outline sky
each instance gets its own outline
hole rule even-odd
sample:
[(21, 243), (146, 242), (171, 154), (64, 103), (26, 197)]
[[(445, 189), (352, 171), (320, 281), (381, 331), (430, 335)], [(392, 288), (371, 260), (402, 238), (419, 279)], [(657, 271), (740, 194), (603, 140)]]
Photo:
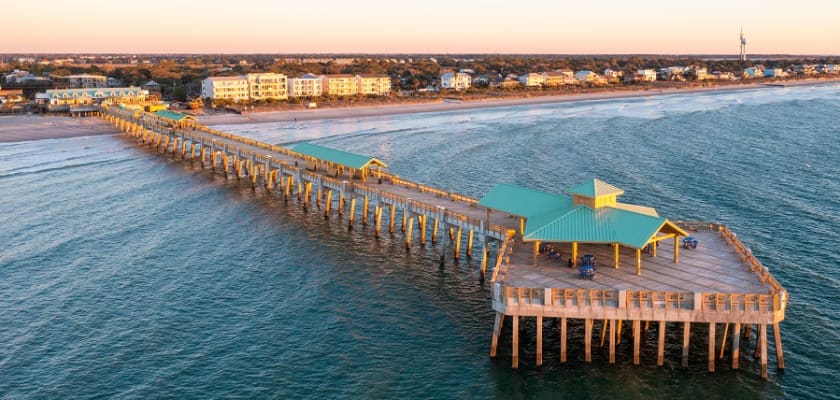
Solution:
[(236, 0), (148, 0), (137, 2), (119, 0), (41, 0), (35, 3), (24, 1), (3, 2), (0, 20), (0, 53), (535, 53), (558, 54), (737, 54), (739, 50), (739, 28), (743, 26), (749, 54), (840, 54), (840, 0), (812, 0), (802, 4), (776, 0), (750, 1), (740, 0), (668, 1), (587, 0), (471, 1), (437, 0), (414, 1), (396, 0)]

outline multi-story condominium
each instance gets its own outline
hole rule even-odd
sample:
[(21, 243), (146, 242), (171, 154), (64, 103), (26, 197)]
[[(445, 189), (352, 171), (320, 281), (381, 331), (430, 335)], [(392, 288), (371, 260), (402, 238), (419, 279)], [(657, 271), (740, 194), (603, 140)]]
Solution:
[(280, 100), (288, 98), (287, 91), (287, 78), (284, 74), (268, 73), (254, 73), (246, 75), (248, 87), (248, 94), (251, 100), (260, 100), (271, 99)]
[(355, 76), (348, 74), (330, 74), (330, 75), (321, 75), (322, 84), (322, 90), (324, 94), (339, 96), (347, 96), (354, 95), (358, 93), (357, 81)]
[(124, 87), (120, 88), (99, 88), (53, 89), (48, 90), (44, 93), (38, 93), (36, 96), (36, 101), (44, 106), (50, 111), (71, 111), (81, 106), (90, 106), (99, 104), (105, 101), (110, 101), (116, 103), (136, 103), (144, 101), (148, 95), (148, 91), (137, 87)]
[(316, 75), (310, 74), (306, 74), (299, 78), (288, 78), (287, 83), (287, 92), (289, 97), (316, 97), (322, 95), (322, 79)]
[(441, 87), (446, 89), (463, 90), (469, 89), (471, 85), (471, 76), (465, 73), (457, 72), (448, 72), (440, 75), (441, 83)]
[(249, 95), (248, 80), (242, 76), (230, 76), (226, 77), (208, 77), (202, 81), (202, 97), (216, 100), (223, 99), (227, 99), (236, 101), (249, 99)]
[(520, 83), (524, 86), (529, 87), (533, 87), (543, 85), (545, 82), (545, 75), (538, 73), (527, 73), (519, 77)]
[(548, 86), (558, 86), (568, 84), (574, 84), (576, 81), (573, 70), (564, 69), (563, 70), (559, 70), (548, 72), (541, 74), (543, 79), (543, 85)]
[(383, 75), (367, 74), (365, 75), (357, 75), (356, 78), (358, 90), (358, 93), (364, 95), (388, 95), (391, 90), (391, 78), (387, 75)]
[(106, 76), (85, 74), (78, 75), (68, 75), (57, 79), (64, 81), (69, 88), (103, 88), (108, 86), (107, 83), (108, 78)]
[(656, 81), (657, 75), (656, 70), (652, 69), (638, 69), (636, 75), (637, 80), (645, 82), (652, 82)]

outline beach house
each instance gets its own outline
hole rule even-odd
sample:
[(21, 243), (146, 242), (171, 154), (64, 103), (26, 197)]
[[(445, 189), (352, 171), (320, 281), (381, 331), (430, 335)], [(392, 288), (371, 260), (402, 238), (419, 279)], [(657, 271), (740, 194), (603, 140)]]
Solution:
[(201, 94), (203, 98), (215, 100), (226, 100), (239, 101), (248, 99), (248, 82), (246, 78), (242, 76), (220, 76), (218, 77), (209, 77), (203, 80), (201, 84)]
[(287, 88), (288, 96), (293, 98), (302, 97), (314, 97), (321, 96), (323, 92), (322, 80), (320, 77), (313, 74), (306, 74), (299, 78), (288, 78), (287, 83)]
[(545, 82), (545, 75), (538, 73), (527, 73), (520, 76), (519, 80), (522, 86), (529, 87), (534, 87), (543, 85)]
[(358, 93), (364, 95), (378, 95), (378, 96), (390, 94), (391, 88), (391, 79), (388, 75), (382, 74), (362, 74), (360, 75), (356, 75), (356, 85), (358, 89)]
[(470, 88), (471, 84), (471, 76), (465, 73), (457, 72), (448, 72), (440, 75), (441, 84), (441, 88), (459, 90), (465, 90)]
[(321, 76), (322, 84), (322, 90), (324, 94), (336, 96), (350, 96), (358, 93), (358, 82), (356, 76), (348, 74), (330, 74)]
[(276, 100), (282, 100), (287, 99), (287, 78), (285, 74), (269, 73), (252, 73), (245, 76), (247, 83), (249, 98), (253, 100), (265, 100), (269, 99)]

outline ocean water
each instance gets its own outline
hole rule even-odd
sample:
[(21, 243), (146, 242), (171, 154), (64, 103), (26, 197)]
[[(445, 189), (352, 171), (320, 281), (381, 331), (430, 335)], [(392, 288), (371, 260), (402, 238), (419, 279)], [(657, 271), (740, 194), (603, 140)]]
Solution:
[(510, 332), (505, 328), (497, 359), (487, 358), (493, 319), (487, 284), (481, 281), (475, 260), (438, 266), (436, 249), (415, 247), (406, 252), (400, 235), (374, 240), (370, 227), (347, 230), (346, 223), (279, 201), (277, 197), (140, 148), (120, 135), (0, 144), (0, 399), (111, 398), (276, 398), (280, 399), (351, 398), (726, 398), (840, 398), (840, 254), (840, 84), (515, 107), (369, 118), (219, 127), (232, 132), (283, 145), (305, 140), (382, 158), (396, 174), (478, 197), (500, 181), (556, 192), (594, 176), (626, 189), (625, 202), (654, 205), (669, 218), (715, 220), (729, 225), (792, 295), (782, 328), (787, 370), (778, 372), (770, 345), (770, 379), (763, 381), (745, 343), (740, 371), (730, 370), (728, 358), (718, 362), (715, 374), (706, 372), (706, 344), (701, 327), (691, 351), (690, 368), (680, 368), (680, 330), (669, 326), (665, 367), (656, 367), (655, 328), (644, 340), (641, 366), (632, 366), (632, 340), (621, 341), (617, 365), (609, 365), (604, 349), (594, 348), (592, 364), (583, 363), (581, 326), (571, 326), (568, 364), (559, 363), (559, 332), (546, 325), (545, 365), (534, 367), (534, 322), (525, 328), (518, 371), (510, 367)]

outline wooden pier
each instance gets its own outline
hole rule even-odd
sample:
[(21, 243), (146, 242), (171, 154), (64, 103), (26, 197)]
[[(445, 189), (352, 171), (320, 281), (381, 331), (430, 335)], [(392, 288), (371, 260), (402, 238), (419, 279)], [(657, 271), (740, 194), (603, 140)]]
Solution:
[[(543, 363), (543, 328), (549, 318), (556, 319), (560, 327), (561, 347), (558, 355), (562, 363), (567, 360), (567, 327), (570, 319), (581, 320), (585, 328), (585, 361), (591, 361), (592, 338), (608, 344), (611, 364), (617, 359), (615, 350), (624, 323), (632, 327), (634, 345), (633, 362), (639, 364), (641, 325), (646, 332), (651, 324), (658, 330), (657, 365), (663, 365), (666, 324), (680, 324), (683, 332), (682, 364), (687, 366), (691, 327), (702, 323), (708, 325), (708, 369), (714, 371), (715, 357), (724, 357), (727, 337), (731, 337), (731, 367), (738, 368), (742, 338), (750, 339), (753, 325), (758, 327), (755, 353), (760, 360), (762, 377), (767, 377), (767, 328), (773, 328), (778, 369), (784, 368), (780, 326), (788, 299), (787, 293), (729, 229), (716, 223), (672, 222), (662, 219), (650, 208), (616, 203), (616, 192), (590, 198), (576, 195), (569, 207), (610, 208), (639, 215), (639, 224), (655, 217), (667, 221), (642, 242), (627, 244), (618, 239), (602, 242), (559, 240), (551, 243), (551, 252), (544, 251), (547, 242), (534, 235), (526, 212), (494, 206), (489, 196), (478, 199), (405, 180), (384, 170), (386, 164), (374, 159), (310, 145), (294, 149), (271, 145), (202, 126), (190, 117), (174, 112), (147, 113), (103, 106), (100, 116), (142, 144), (257, 187), (261, 187), (303, 207), (321, 209), (326, 217), (346, 214), (350, 230), (356, 224), (373, 225), (376, 238), (386, 229), (391, 235), (400, 227), (407, 249), (415, 244), (441, 246), (441, 264), (448, 255), (456, 259), (480, 254), (482, 278), (492, 266), (492, 307), (496, 313), (491, 342), (490, 357), (496, 357), (503, 324), (507, 318), (512, 325), (511, 365), (518, 366), (520, 320), (534, 317), (537, 329), (537, 366)], [(576, 266), (581, 253), (599, 261), (594, 280), (583, 279)], [(695, 249), (680, 250), (680, 238), (690, 234), (702, 244)], [(536, 194), (535, 203), (553, 201), (552, 195)], [(532, 216), (531, 225), (544, 216)], [(597, 321), (601, 331), (592, 332)], [(672, 240), (673, 246), (658, 246)]]

